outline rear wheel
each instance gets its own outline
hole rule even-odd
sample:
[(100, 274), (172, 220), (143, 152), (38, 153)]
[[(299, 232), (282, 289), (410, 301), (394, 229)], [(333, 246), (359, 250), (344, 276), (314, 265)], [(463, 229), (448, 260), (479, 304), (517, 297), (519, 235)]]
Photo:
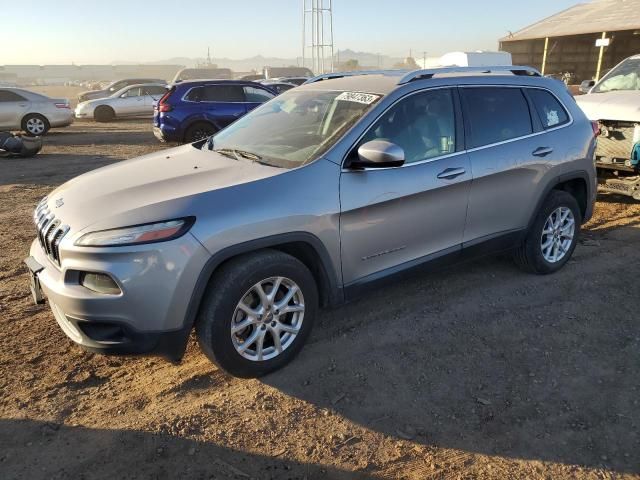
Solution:
[(221, 268), (213, 278), (197, 320), (196, 331), (200, 347), (207, 357), (230, 374), (244, 378), (258, 377), (284, 366), (296, 355), (306, 341), (317, 313), (318, 296), (315, 281), (307, 267), (294, 257), (278, 251), (264, 250), (233, 259)]
[(580, 231), (581, 221), (581, 213), (575, 197), (565, 191), (553, 190), (549, 195), (538, 212), (532, 226), (523, 242), (514, 254), (515, 261), (522, 268), (528, 271), (539, 274), (549, 274), (557, 271), (567, 263), (575, 249)]
[(22, 122), (22, 129), (30, 136), (38, 136), (45, 135), (48, 131), (50, 129), (50, 125), (48, 121), (44, 116), (37, 114), (30, 114), (25, 116)]
[(115, 116), (115, 111), (111, 107), (102, 105), (96, 108), (94, 113), (94, 117), (96, 121), (101, 122), (109, 122), (114, 120)]
[(207, 122), (196, 122), (187, 129), (185, 133), (184, 140), (187, 143), (192, 143), (201, 140), (210, 136), (216, 133), (216, 128), (211, 124)]

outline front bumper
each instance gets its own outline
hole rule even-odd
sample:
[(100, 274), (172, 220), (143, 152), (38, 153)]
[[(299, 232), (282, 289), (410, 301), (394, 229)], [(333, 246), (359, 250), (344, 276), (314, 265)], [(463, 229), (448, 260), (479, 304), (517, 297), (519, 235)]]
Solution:
[[(179, 360), (184, 352), (191, 326), (187, 319), (187, 308), (199, 274), (208, 257), (206, 250), (190, 233), (178, 239), (162, 243), (132, 247), (104, 248), (76, 248), (66, 253), (63, 249), (61, 266), (54, 265), (37, 240), (32, 243), (28, 265), (31, 271), (38, 270), (36, 276), (58, 324), (69, 338), (87, 350), (110, 354), (148, 354), (159, 355), (174, 361)], [(117, 295), (99, 294), (79, 284), (79, 271), (106, 273), (120, 286), (121, 293)]]

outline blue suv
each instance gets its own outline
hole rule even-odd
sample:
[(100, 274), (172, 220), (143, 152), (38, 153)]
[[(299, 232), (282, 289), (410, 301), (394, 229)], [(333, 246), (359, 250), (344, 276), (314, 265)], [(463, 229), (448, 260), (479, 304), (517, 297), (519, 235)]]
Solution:
[(182, 82), (171, 87), (154, 108), (154, 134), (160, 141), (177, 142), (193, 142), (211, 136), (261, 104), (275, 97), (277, 93), (266, 86), (254, 82), (223, 80), (199, 80)]

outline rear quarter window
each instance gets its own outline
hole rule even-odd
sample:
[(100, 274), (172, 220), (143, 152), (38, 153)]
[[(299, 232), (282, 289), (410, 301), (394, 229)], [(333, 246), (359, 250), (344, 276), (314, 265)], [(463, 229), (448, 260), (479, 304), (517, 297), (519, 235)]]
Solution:
[(536, 112), (539, 117), (544, 129), (554, 128), (568, 123), (570, 119), (566, 110), (553, 94), (545, 90), (532, 88), (526, 90), (534, 105)]
[(465, 117), (469, 133), (468, 148), (475, 148), (525, 136), (533, 133), (531, 117), (527, 101), (520, 88), (490, 87), (469, 87), (461, 89)]

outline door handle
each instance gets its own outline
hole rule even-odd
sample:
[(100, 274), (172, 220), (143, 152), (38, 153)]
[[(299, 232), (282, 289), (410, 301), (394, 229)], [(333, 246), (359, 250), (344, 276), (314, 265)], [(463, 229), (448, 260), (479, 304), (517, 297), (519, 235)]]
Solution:
[(459, 167), (455, 168), (448, 168), (438, 174), (437, 177), (439, 179), (453, 179), (457, 177), (466, 173), (466, 169)]
[(540, 147), (538, 148), (532, 152), (532, 155), (540, 157), (543, 157), (553, 152), (553, 148), (547, 147)]

